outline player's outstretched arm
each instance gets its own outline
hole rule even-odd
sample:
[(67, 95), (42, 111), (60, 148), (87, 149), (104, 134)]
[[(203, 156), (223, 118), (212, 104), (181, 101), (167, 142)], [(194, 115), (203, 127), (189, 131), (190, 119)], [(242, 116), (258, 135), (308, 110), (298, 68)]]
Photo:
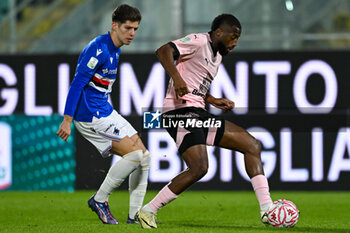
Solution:
[(64, 118), (59, 128), (59, 129), (56, 134), (64, 140), (67, 141), (69, 136), (70, 136), (71, 132), (71, 125), (73, 117), (68, 115), (64, 115)]
[(185, 95), (190, 92), (187, 87), (187, 86), (185, 82), (182, 78), (175, 65), (175, 61), (174, 59), (175, 53), (176, 53), (174, 48), (169, 44), (166, 44), (162, 46), (156, 51), (156, 54), (160, 62), (172, 79), (174, 83), (175, 93), (176, 91), (176, 97), (180, 96), (181, 97)]
[(207, 94), (205, 98), (205, 101), (208, 103), (213, 105), (213, 106), (223, 110), (226, 111), (233, 109), (235, 105), (234, 102), (225, 98), (216, 98), (212, 96), (209, 94)]
[(67, 97), (64, 113), (64, 119), (61, 124), (56, 134), (64, 140), (67, 141), (71, 133), (71, 124), (73, 119), (72, 115), (73, 116), (75, 112), (83, 89), (88, 83), (90, 79), (90, 77), (83, 75), (78, 72), (76, 72), (76, 74), (71, 84)]

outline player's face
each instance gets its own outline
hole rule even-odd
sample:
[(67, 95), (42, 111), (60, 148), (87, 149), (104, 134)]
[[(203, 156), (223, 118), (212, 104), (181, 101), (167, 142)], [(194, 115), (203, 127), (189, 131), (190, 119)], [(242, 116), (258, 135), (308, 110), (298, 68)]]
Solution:
[(115, 31), (117, 39), (120, 44), (120, 46), (119, 47), (123, 45), (129, 45), (135, 37), (137, 29), (138, 29), (139, 23), (138, 21), (132, 22), (128, 20), (124, 23), (120, 23), (114, 22), (112, 23), (112, 27), (113, 31)]
[(237, 44), (239, 38), (241, 34), (241, 30), (238, 27), (234, 26), (231, 27), (227, 25), (225, 25), (221, 28), (222, 32), (221, 35), (219, 39), (218, 46), (218, 50), (220, 54), (224, 56), (231, 52)]

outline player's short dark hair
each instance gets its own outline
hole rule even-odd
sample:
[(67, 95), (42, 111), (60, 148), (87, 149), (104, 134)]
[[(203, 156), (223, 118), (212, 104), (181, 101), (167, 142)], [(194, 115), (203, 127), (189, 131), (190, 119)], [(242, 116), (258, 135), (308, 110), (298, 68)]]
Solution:
[(219, 28), (220, 26), (225, 24), (231, 26), (231, 27), (234, 26), (239, 27), (237, 28), (241, 29), (241, 25), (239, 20), (236, 17), (231, 14), (222, 14), (218, 16), (213, 20), (211, 27), (211, 30), (212, 32)]
[(137, 8), (130, 6), (126, 4), (123, 4), (114, 9), (112, 16), (112, 22), (124, 23), (128, 20), (132, 22), (140, 22), (142, 17), (140, 12)]

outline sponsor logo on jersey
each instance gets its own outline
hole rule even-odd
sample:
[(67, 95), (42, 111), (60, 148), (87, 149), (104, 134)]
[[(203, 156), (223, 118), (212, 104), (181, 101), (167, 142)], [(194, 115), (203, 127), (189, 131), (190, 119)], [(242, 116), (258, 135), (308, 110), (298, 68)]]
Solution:
[(179, 40), (183, 43), (185, 43), (190, 42), (192, 39), (190, 37), (186, 37)]
[(113, 69), (109, 70), (108, 74), (116, 74), (117, 73), (117, 69)]
[(102, 68), (102, 73), (105, 74), (107, 74), (112, 75), (117, 74), (117, 69), (110, 69), (110, 70), (107, 68), (103, 69)]
[(94, 69), (96, 66), (98, 62), (98, 59), (94, 57), (91, 57), (88, 63), (87, 62), (87, 67), (91, 69)]
[(203, 98), (205, 98), (205, 94), (202, 93), (196, 89), (193, 89), (192, 94), (199, 96)]

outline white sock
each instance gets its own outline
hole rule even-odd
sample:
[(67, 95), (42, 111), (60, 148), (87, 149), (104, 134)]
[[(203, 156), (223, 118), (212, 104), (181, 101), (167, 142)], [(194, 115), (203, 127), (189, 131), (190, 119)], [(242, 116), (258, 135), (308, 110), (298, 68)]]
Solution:
[(143, 156), (142, 150), (137, 150), (127, 154), (123, 156), (123, 158), (114, 164), (110, 169), (105, 179), (101, 185), (94, 198), (98, 202), (103, 202), (108, 201), (108, 198), (112, 191), (120, 186), (127, 176), (135, 170), (139, 166)]
[(143, 201), (145, 196), (148, 182), (149, 166), (151, 158), (148, 150), (146, 150), (143, 154), (143, 158), (140, 165), (135, 171), (130, 174), (129, 179), (129, 190), (130, 196), (129, 217), (133, 219), (137, 211), (139, 211), (142, 206)]

